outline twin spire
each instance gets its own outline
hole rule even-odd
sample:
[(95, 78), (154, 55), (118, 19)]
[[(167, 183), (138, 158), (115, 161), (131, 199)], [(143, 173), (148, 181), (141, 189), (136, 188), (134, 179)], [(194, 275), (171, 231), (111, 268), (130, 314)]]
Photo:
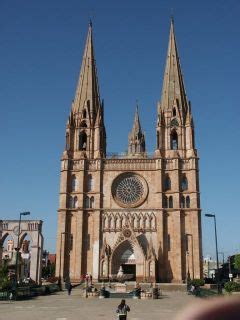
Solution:
[(100, 98), (98, 81), (96, 63), (94, 54), (93, 41), (92, 23), (90, 21), (89, 25), (86, 43), (83, 56), (80, 74), (72, 109), (73, 113), (81, 112), (84, 107), (88, 104), (90, 109), (90, 113), (91, 113), (96, 117), (100, 104)]
[(171, 110), (174, 104), (177, 104), (180, 110), (181, 110), (185, 113), (187, 111), (188, 105), (186, 93), (184, 84), (183, 77), (181, 70), (180, 61), (178, 53), (175, 35), (174, 30), (174, 23), (172, 18), (171, 20), (170, 31), (168, 48), (165, 69), (163, 83), (161, 99), (161, 109), (167, 111)]
[[(101, 105), (98, 81), (96, 63), (94, 54), (93, 41), (92, 23), (90, 22), (81, 66), (80, 73), (75, 96), (72, 107), (71, 117), (77, 119), (78, 126), (80, 129), (80, 133), (84, 130), (88, 137), (91, 137), (92, 141), (86, 140), (84, 150), (89, 151), (89, 157), (95, 157), (94, 154), (98, 154), (98, 149), (105, 150), (106, 142), (103, 109), (103, 103)], [(181, 119), (186, 119), (189, 123), (192, 121), (190, 107), (187, 98), (180, 63), (174, 31), (174, 27), (173, 18), (171, 20), (169, 40), (166, 63), (158, 118), (162, 120), (162, 115), (169, 112), (173, 113), (177, 113)], [(139, 118), (138, 107), (137, 105), (135, 114), (133, 127), (128, 139), (128, 155), (145, 155), (145, 135), (142, 131)], [(157, 143), (157, 149), (161, 148), (160, 138), (157, 137), (159, 141)], [(105, 152), (99, 152), (104, 155)], [(84, 128), (81, 127), (83, 122)], [(87, 133), (89, 129), (91, 132)], [(161, 126), (162, 124), (157, 125)]]

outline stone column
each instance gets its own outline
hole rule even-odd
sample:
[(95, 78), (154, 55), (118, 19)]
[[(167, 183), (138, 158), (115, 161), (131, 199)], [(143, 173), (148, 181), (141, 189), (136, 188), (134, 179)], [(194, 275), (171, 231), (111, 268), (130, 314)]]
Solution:
[(92, 269), (93, 271), (93, 275), (92, 275), (94, 280), (98, 280), (99, 276), (99, 258), (100, 260), (99, 253), (99, 244), (100, 238), (99, 240), (100, 228), (100, 210), (96, 211), (95, 210), (93, 217), (93, 230), (94, 230), (92, 235), (93, 253), (93, 265)]
[(181, 222), (181, 212), (179, 211), (176, 211), (172, 212), (173, 225), (173, 229), (171, 233), (171, 237), (173, 241), (173, 247), (172, 249), (174, 253), (172, 257), (173, 273), (173, 281), (176, 282), (181, 282), (182, 280), (182, 251)]

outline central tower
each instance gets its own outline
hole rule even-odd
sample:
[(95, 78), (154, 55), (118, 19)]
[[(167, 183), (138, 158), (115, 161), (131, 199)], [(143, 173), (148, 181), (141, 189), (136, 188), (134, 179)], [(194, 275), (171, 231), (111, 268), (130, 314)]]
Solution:
[(140, 281), (181, 282), (189, 278), (202, 278), (201, 217), (199, 187), (198, 157), (194, 144), (194, 127), (190, 103), (187, 99), (175, 37), (173, 21), (171, 21), (168, 50), (161, 98), (157, 110), (156, 149), (153, 158), (147, 155), (145, 143), (146, 138), (140, 123), (138, 108), (136, 109), (133, 126), (128, 139), (128, 151), (125, 156), (121, 155), (112, 157), (106, 156), (106, 136), (104, 122), (103, 104), (100, 99), (96, 64), (93, 47), (92, 24), (89, 28), (77, 87), (66, 129), (66, 141), (61, 163), (60, 200), (58, 214), (58, 230), (56, 275), (77, 282), (87, 273), (91, 274), (94, 280), (115, 279), (120, 267), (128, 279)]

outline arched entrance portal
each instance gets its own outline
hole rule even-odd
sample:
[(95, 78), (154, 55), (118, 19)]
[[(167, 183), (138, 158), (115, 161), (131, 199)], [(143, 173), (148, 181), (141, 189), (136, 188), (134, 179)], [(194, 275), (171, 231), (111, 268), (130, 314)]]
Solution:
[[(19, 228), (19, 220), (4, 220), (0, 223), (2, 224), (0, 234), (0, 252), (2, 255), (2, 247), (5, 240), (9, 237), (11, 237), (7, 250), (9, 255), (12, 251), (14, 257), (16, 250), (19, 236), (19, 243), (21, 256), (21, 260), (19, 262), (21, 261), (29, 264), (29, 266), (23, 265), (23, 269), (19, 268), (23, 273), (19, 274), (20, 277), (29, 275), (31, 279), (38, 283), (42, 282), (41, 280), (42, 253), (43, 249), (42, 220), (21, 220), (20, 231)], [(15, 261), (13, 265), (15, 273)], [(27, 270), (23, 271), (25, 267), (28, 267)], [(12, 256), (9, 257), (11, 261)]]
[(129, 280), (139, 280), (143, 278), (144, 278), (144, 268), (145, 260), (144, 255), (139, 245), (136, 245), (136, 244), (129, 241), (130, 240), (125, 240), (117, 246), (115, 250), (113, 251), (111, 259), (111, 266), (110, 270), (112, 275), (116, 275), (121, 267), (122, 267), (124, 274), (131, 276), (127, 279)]

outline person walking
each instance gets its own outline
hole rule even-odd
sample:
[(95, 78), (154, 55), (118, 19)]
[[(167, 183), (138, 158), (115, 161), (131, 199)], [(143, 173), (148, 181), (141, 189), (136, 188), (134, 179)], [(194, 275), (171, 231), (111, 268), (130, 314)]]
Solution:
[(117, 309), (116, 312), (118, 316), (118, 319), (122, 320), (126, 320), (127, 318), (127, 312), (130, 312), (130, 308), (129, 307), (126, 303), (124, 299), (122, 299), (120, 304)]
[(71, 295), (71, 292), (73, 287), (70, 281), (67, 286), (68, 295)]

